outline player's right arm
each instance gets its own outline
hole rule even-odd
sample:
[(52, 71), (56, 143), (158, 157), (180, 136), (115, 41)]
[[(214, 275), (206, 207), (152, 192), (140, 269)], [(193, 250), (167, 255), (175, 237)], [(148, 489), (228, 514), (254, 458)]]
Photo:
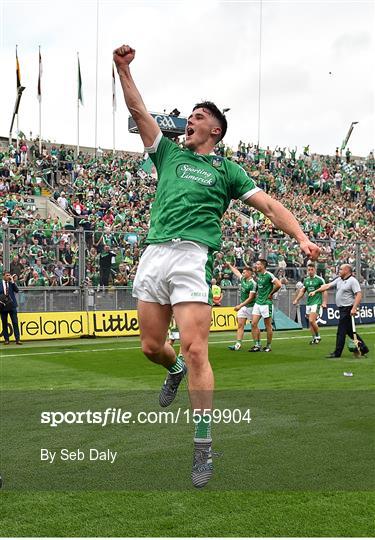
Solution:
[(160, 129), (156, 122), (148, 112), (141, 96), (134, 82), (131, 74), (129, 65), (133, 60), (135, 56), (135, 50), (128, 45), (123, 45), (114, 50), (113, 55), (113, 60), (116, 66), (119, 76), (126, 104), (128, 109), (136, 124), (145, 147), (152, 147), (152, 146), (160, 132)]
[(297, 292), (297, 294), (295, 298), (292, 303), (294, 304), (292, 305), (297, 305), (299, 301), (304, 295), (306, 291), (306, 289), (307, 288), (303, 287)]
[(226, 264), (230, 269), (233, 274), (236, 275), (237, 278), (241, 279), (242, 277), (242, 275), (240, 271), (234, 266), (231, 263), (227, 262)]

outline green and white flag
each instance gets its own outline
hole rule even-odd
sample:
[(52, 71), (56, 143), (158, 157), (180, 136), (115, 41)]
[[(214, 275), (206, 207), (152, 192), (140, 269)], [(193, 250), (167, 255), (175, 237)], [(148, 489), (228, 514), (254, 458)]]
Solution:
[(320, 161), (314, 160), (312, 162), (312, 168), (314, 172), (321, 172), (322, 168)]
[(349, 163), (343, 163), (342, 165), (342, 169), (346, 174), (350, 176), (355, 173), (355, 166)]

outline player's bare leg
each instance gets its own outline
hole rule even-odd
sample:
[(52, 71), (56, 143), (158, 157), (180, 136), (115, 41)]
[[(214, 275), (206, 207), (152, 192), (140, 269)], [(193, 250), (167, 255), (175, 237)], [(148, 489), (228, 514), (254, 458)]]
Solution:
[(316, 313), (310, 313), (309, 316), (309, 325), (312, 336), (312, 340), (311, 340), (310, 344), (318, 344), (321, 340), (319, 329), (317, 322), (318, 314)]
[(171, 318), (172, 310), (170, 305), (162, 305), (150, 302), (138, 301), (138, 313), (141, 336), (142, 351), (149, 359), (155, 363), (163, 365), (168, 370), (168, 374), (165, 380), (159, 395), (159, 402), (160, 406), (165, 407), (169, 406), (175, 398), (180, 384), (186, 373), (186, 367), (182, 357), (179, 354), (176, 358), (176, 352), (166, 339), (167, 331)]
[(267, 345), (262, 350), (265, 352), (271, 352), (271, 347), (273, 334), (272, 323), (272, 317), (268, 317), (264, 319), (264, 320), (267, 336)]
[(247, 319), (243, 318), (239, 318), (238, 321), (237, 336), (236, 334), (237, 341), (242, 341), (244, 334), (245, 324)]
[(238, 326), (237, 328), (236, 339), (236, 344), (228, 347), (230, 350), (237, 351), (241, 348), (241, 345), (244, 334), (245, 324), (247, 319), (242, 317), (237, 319)]
[(184, 302), (174, 305), (173, 310), (180, 333), (182, 352), (185, 358), (188, 369), (188, 383), (191, 406), (194, 413), (195, 432), (194, 437), (194, 455), (192, 473), (192, 481), (194, 486), (199, 488), (205, 486), (213, 472), (211, 442), (211, 420), (210, 415), (212, 407), (214, 384), (214, 377), (208, 356), (208, 339), (211, 322), (211, 306), (200, 303)]
[(260, 334), (259, 323), (261, 316), (259, 315), (254, 315), (253, 313), (252, 318), (252, 335), (254, 342), (254, 346), (248, 351), (251, 352), (260, 352), (261, 348)]
[(177, 303), (173, 308), (175, 317), (180, 333), (181, 348), (188, 367), (188, 383), (191, 402), (193, 409), (211, 409), (212, 405), (212, 396), (214, 385), (214, 378), (211, 366), (208, 357), (208, 339), (211, 322), (211, 306), (202, 303), (188, 302)]
[(175, 363), (176, 357), (175, 351), (166, 340), (166, 336), (172, 313), (171, 305), (162, 305), (155, 303), (138, 300), (138, 318), (139, 322), (142, 351), (152, 362), (162, 365), (168, 369)]

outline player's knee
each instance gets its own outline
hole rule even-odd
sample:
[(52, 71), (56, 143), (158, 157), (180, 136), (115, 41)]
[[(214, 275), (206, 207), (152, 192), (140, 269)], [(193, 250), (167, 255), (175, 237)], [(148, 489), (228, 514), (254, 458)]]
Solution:
[(187, 361), (191, 364), (197, 365), (197, 366), (202, 364), (206, 361), (207, 357), (207, 347), (203, 343), (197, 342), (196, 343), (192, 343), (187, 347), (185, 352)]
[(148, 357), (151, 358), (161, 353), (163, 348), (164, 343), (163, 345), (155, 341), (152, 341), (144, 340), (141, 345), (143, 354)]

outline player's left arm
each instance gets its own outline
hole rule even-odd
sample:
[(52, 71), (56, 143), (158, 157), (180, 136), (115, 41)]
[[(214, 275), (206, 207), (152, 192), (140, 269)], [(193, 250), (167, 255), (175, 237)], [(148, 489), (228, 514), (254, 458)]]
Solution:
[(251, 291), (247, 299), (238, 305), (234, 308), (235, 311), (239, 311), (241, 308), (249, 304), (255, 298), (256, 294), (256, 292), (255, 291)]
[(264, 192), (260, 190), (253, 194), (247, 199), (244, 202), (262, 212), (265, 216), (269, 218), (276, 227), (297, 240), (302, 251), (313, 260), (317, 259), (320, 253), (320, 249), (317, 245), (310, 241), (291, 212), (284, 207), (281, 203)]

